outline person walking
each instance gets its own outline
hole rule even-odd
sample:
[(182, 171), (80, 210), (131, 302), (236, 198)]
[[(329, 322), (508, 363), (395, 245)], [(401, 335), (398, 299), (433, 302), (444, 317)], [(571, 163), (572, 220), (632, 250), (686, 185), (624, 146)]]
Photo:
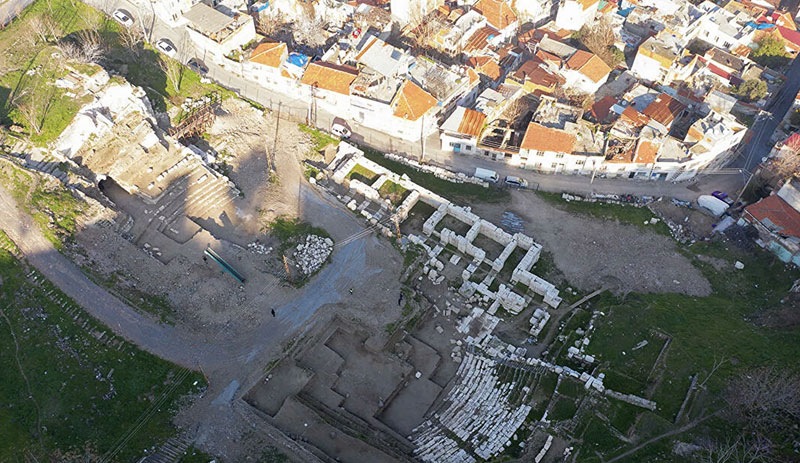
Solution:
[(276, 313), (274, 309), (271, 309), (271, 314), (274, 318), (276, 315)]

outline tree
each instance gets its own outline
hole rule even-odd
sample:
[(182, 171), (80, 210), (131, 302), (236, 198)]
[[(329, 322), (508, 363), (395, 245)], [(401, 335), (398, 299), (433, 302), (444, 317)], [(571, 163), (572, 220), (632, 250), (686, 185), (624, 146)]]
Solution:
[(780, 40), (774, 37), (768, 35), (755, 42), (757, 47), (751, 54), (751, 58), (760, 65), (773, 68), (780, 67), (786, 64), (789, 60), (789, 55), (786, 51), (784, 43)]
[(119, 42), (124, 48), (132, 53), (135, 57), (139, 57), (143, 49), (144, 37), (144, 31), (136, 23), (132, 26), (127, 28), (122, 28), (119, 34)]
[(616, 40), (616, 36), (608, 20), (602, 19), (590, 26), (585, 25), (577, 32), (572, 36), (578, 40), (590, 51), (602, 59), (609, 67), (613, 68), (624, 61), (624, 54), (615, 46)]
[(743, 422), (754, 431), (762, 432), (786, 427), (792, 420), (800, 424), (800, 378), (785, 369), (781, 369), (773, 367), (762, 367), (742, 374), (730, 383), (725, 397), (733, 416)]
[(306, 10), (304, 14), (300, 15), (294, 23), (292, 28), (294, 40), (298, 43), (314, 48), (318, 48), (325, 44), (329, 35), (325, 29), (327, 24), (317, 15), (312, 10), (310, 12)]
[(794, 126), (800, 126), (800, 109), (794, 111), (791, 115), (789, 119), (790, 124)]
[(159, 66), (166, 76), (168, 80), (177, 93), (179, 92), (182, 81), (184, 69), (182, 65), (177, 61), (170, 58), (161, 58), (159, 61)]
[(748, 102), (756, 101), (766, 96), (767, 92), (767, 85), (763, 80), (755, 79), (750, 79), (745, 81), (733, 89), (732, 93), (737, 96), (744, 99)]

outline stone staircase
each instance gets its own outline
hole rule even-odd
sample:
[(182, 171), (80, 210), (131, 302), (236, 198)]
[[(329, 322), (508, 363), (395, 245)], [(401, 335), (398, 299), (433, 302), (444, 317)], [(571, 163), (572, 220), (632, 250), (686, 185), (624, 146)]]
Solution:
[(168, 440), (156, 450), (156, 452), (140, 460), (139, 463), (178, 463), (185, 455), (192, 442), (183, 438), (173, 437)]
[(42, 153), (32, 152), (25, 157), (24, 166), (29, 169), (53, 176), (63, 183), (67, 183), (69, 175), (60, 168), (62, 162), (47, 152)]

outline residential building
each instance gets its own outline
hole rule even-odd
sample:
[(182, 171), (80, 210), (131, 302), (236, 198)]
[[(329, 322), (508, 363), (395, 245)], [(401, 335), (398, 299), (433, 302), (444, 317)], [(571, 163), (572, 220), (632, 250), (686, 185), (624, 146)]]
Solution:
[(316, 105), (322, 106), (327, 111), (340, 117), (347, 117), (350, 113), (350, 105), (351, 85), (358, 75), (358, 70), (350, 66), (340, 65), (322, 61), (309, 63), (300, 81), (304, 86), (299, 90), (299, 95), (306, 95), (310, 99), (311, 109)]
[(578, 30), (585, 25), (593, 22), (598, 10), (600, 0), (561, 0), (556, 14), (555, 23), (558, 28), (573, 31)]
[(486, 115), (478, 111), (459, 106), (445, 121), (440, 128), (440, 132), (441, 146), (442, 150), (451, 151), (455, 153), (461, 153), (472, 154), (477, 151), (478, 141), (487, 119)]
[(256, 39), (256, 33), (252, 17), (245, 13), (239, 12), (231, 12), (227, 14), (219, 8), (215, 8), (201, 2), (194, 5), (183, 15), (187, 22), (187, 31), (197, 50), (199, 57), (205, 61), (211, 61), (221, 64), (225, 62), (225, 56)]
[(536, 25), (543, 24), (555, 18), (558, 11), (559, 4), (559, 0), (512, 0), (511, 4), (512, 8), (517, 12), (522, 22), (530, 22)]
[(392, 18), (395, 22), (402, 26), (415, 23), (426, 17), (429, 13), (435, 10), (438, 5), (443, 2), (440, 0), (390, 0), (390, 9)]
[(297, 89), (297, 77), (287, 71), (286, 66), (289, 54), (287, 44), (280, 42), (265, 41), (257, 45), (252, 51), (248, 60), (242, 63), (242, 77), (252, 80), (269, 89), (283, 93), (291, 93)]
[(758, 231), (759, 237), (758, 243), (774, 253), (781, 261), (800, 266), (800, 211), (800, 194), (796, 180), (789, 181), (776, 193), (746, 207), (739, 223), (749, 223)]
[(564, 77), (566, 87), (575, 89), (581, 92), (592, 94), (596, 93), (603, 84), (605, 84), (609, 76), (611, 69), (603, 60), (593, 53), (582, 50), (577, 50), (564, 64), (559, 73)]
[(684, 42), (672, 36), (669, 31), (665, 30), (657, 35), (646, 39), (638, 48), (637, 53), (630, 71), (635, 76), (646, 81), (668, 85), (674, 81), (683, 81), (690, 77), (696, 63), (697, 58), (684, 48)]
[(519, 25), (519, 21), (517, 16), (510, 4), (503, 0), (480, 0), (474, 5), (474, 9), (482, 14), (490, 25), (498, 31), (503, 40), (507, 40), (513, 36), (517, 30)]

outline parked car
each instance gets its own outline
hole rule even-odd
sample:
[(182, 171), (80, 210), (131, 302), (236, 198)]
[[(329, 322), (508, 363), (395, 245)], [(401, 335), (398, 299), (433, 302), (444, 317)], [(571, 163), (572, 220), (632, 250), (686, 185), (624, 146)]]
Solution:
[(348, 139), (352, 134), (348, 128), (341, 124), (337, 123), (333, 123), (330, 131), (335, 135), (343, 139)]
[(169, 39), (161, 38), (156, 43), (156, 47), (162, 52), (168, 56), (173, 57), (178, 53), (173, 43)]
[(720, 191), (712, 191), (711, 195), (716, 198), (727, 203), (727, 204), (732, 205), (734, 202), (729, 196), (727, 193)]
[(125, 27), (129, 27), (133, 26), (134, 22), (133, 17), (129, 11), (122, 9), (117, 9), (112, 14), (113, 18)]
[(505, 180), (505, 184), (512, 187), (521, 188), (527, 188), (528, 184), (527, 180), (519, 177), (513, 176), (506, 176)]
[(188, 61), (187, 66), (194, 71), (202, 75), (208, 74), (208, 68), (203, 61), (197, 58), (193, 58)]

